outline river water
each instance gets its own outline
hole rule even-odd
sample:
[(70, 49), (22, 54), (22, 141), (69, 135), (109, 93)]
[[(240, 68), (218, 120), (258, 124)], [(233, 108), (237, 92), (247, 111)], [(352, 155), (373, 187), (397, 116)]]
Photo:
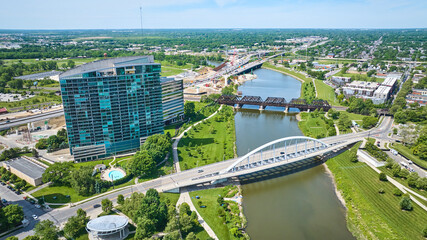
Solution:
[[(248, 220), (247, 232), (253, 240), (314, 239), (354, 239), (346, 227), (345, 210), (335, 194), (332, 180), (325, 170), (325, 166), (321, 165), (304, 171), (269, 180), (243, 185), (243, 205), (244, 213)], [(295, 114), (285, 114), (282, 109), (274, 109), (279, 111), (264, 111), (260, 113), (255, 106), (256, 109), (240, 109), (235, 116), (237, 154), (240, 156), (263, 144), (276, 139), (288, 136), (303, 135), (299, 129)], [(259, 69), (254, 72), (259, 78), (244, 83), (239, 89), (244, 95), (261, 96), (264, 100), (268, 97), (284, 97), (287, 101), (300, 96), (301, 83), (292, 77), (266, 69)]]

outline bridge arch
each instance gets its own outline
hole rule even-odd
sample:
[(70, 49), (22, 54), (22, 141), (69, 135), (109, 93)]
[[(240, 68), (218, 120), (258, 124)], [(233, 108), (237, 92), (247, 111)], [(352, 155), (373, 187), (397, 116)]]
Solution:
[[(246, 159), (247, 163), (246, 166), (249, 167), (255, 164), (264, 164), (265, 161), (269, 161), (275, 162), (277, 157), (281, 157), (285, 160), (293, 156), (296, 157), (302, 154), (313, 153), (311, 152), (319, 151), (328, 147), (329, 145), (320, 140), (309, 137), (303, 136), (294, 136), (292, 137), (287, 137), (275, 140), (258, 147), (239, 158), (228, 167), (220, 173), (222, 174), (234, 171), (238, 168), (239, 164), (243, 164)], [(273, 147), (267, 151), (265, 157), (269, 160), (264, 160), (263, 155), (263, 150), (269, 147)], [(254, 156), (254, 155), (258, 154), (259, 160), (254, 160), (250, 161), (250, 157)], [(275, 149), (276, 144), (280, 144), (283, 143), (285, 147)], [(298, 144), (300, 144), (303, 143), (303, 149), (298, 149)], [(288, 144), (294, 141), (294, 145)]]

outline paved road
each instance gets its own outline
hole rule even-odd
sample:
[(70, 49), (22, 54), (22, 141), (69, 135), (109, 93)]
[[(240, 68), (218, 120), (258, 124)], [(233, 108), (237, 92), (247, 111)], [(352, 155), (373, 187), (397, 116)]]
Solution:
[[(224, 161), (168, 175), (149, 181), (137, 184), (138, 185), (129, 186), (116, 192), (105, 193), (102, 197), (93, 198), (74, 207), (69, 206), (53, 210), (40, 216), (40, 220), (49, 219), (59, 225), (64, 224), (68, 218), (76, 214), (77, 209), (81, 208), (87, 211), (88, 215), (94, 215), (93, 213), (99, 211), (99, 208), (93, 207), (98, 204), (99, 204), (103, 198), (107, 198), (111, 200), (115, 203), (119, 194), (129, 197), (134, 192), (144, 192), (151, 188), (158, 190), (159, 192), (189, 185), (190, 184), (204, 184), (219, 178), (215, 176), (194, 180), (194, 179), (221, 171), (225, 169), (233, 163), (237, 159), (231, 159)], [(368, 136), (368, 132), (360, 132), (362, 133), (351, 134), (347, 134), (321, 139), (324, 143), (343, 142), (339, 146), (344, 146), (348, 141), (352, 142)], [(379, 135), (390, 130), (393, 121), (388, 117), (386, 117), (379, 128), (370, 131), (371, 136)], [(32, 230), (26, 228), (16, 233), (19, 238), (22, 238), (29, 234), (32, 234)], [(234, 176), (236, 173), (230, 172), (221, 176), (226, 177)], [(287, 162), (297, 161), (305, 157), (303, 156), (293, 159)], [(270, 166), (261, 166), (256, 169), (268, 168)], [(277, 166), (282, 163), (276, 162)], [(250, 169), (248, 170), (244, 170), (241, 172), (250, 171)], [(321, 152), (325, 152), (328, 150), (324, 150)], [(199, 172), (199, 170), (203, 170), (203, 172)]]
[(0, 125), (0, 131), (8, 129), (12, 127), (23, 125), (29, 123), (47, 119), (57, 117), (64, 115), (64, 112), (61, 108), (60, 110), (56, 110), (44, 113), (39, 113), (41, 114), (34, 115), (27, 117), (9, 120), (11, 121), (7, 123), (5, 122), (1, 122)]
[[(38, 220), (33, 220), (32, 215), (42, 216), (48, 214), (42, 210), (35, 207), (34, 205), (23, 199), (24, 194), (18, 195), (16, 194), (10, 190), (5, 186), (0, 185), (0, 195), (2, 199), (6, 199), (10, 204), (17, 204), (23, 207), (24, 214), (25, 218), (29, 220), (30, 221), (28, 226), (19, 230), (18, 231), (8, 235), (8, 236), (12, 236), (17, 234), (18, 232), (19, 234), (22, 238), (28, 235), (38, 221)], [(0, 239), (5, 239), (6, 237), (2, 238)]]

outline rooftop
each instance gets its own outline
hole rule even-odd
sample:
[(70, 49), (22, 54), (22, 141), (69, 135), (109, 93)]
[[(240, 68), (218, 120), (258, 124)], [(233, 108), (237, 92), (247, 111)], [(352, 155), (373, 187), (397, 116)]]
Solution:
[(35, 80), (42, 79), (46, 77), (49, 77), (58, 75), (62, 72), (53, 70), (53, 71), (44, 72), (40, 73), (31, 74), (29, 75), (25, 75), (17, 77), (15, 77), (16, 79), (29, 80)]
[(41, 178), (46, 169), (40, 165), (37, 164), (25, 158), (21, 157), (4, 162), (12, 168), (14, 168), (24, 174), (34, 179)]
[(396, 83), (397, 79), (398, 78), (392, 77), (387, 77), (382, 83), (381, 85), (388, 86), (392, 86)]
[(87, 223), (87, 229), (91, 231), (102, 232), (113, 231), (118, 230), (123, 228), (128, 224), (128, 220), (126, 217), (117, 215), (106, 215), (108, 216), (104, 216), (96, 218), (92, 220)]
[(59, 75), (60, 79), (62, 78), (71, 77), (71, 76), (90, 72), (105, 70), (119, 67), (123, 67), (131, 65), (137, 65), (154, 64), (154, 56), (129, 56), (127, 57), (111, 58), (99, 60), (84, 64), (78, 66), (74, 68)]

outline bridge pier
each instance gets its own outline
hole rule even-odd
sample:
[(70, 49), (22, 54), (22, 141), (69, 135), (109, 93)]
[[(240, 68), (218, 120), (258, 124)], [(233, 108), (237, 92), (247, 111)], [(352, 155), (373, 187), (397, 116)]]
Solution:
[(284, 113), (288, 113), (289, 111), (289, 107), (285, 107)]
[(311, 112), (310, 111), (310, 109), (307, 109), (307, 113)]
[(260, 104), (259, 110), (262, 111), (266, 108), (265, 107), (261, 105)]

